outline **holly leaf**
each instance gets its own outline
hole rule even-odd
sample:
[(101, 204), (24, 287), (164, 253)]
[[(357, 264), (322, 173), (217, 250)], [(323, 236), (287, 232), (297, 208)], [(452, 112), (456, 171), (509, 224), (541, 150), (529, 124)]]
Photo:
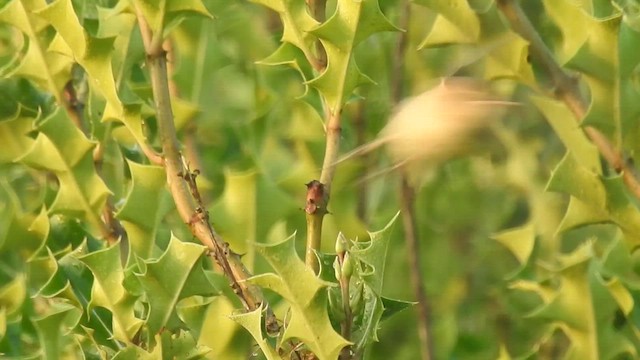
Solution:
[[(582, 123), (594, 127), (607, 136), (616, 148), (623, 145), (637, 152), (640, 148), (636, 140), (640, 132), (640, 125), (637, 120), (640, 113), (640, 105), (636, 100), (640, 94), (640, 90), (634, 80), (636, 70), (640, 62), (640, 57), (633, 47), (640, 39), (640, 34), (623, 14), (610, 7), (606, 10), (588, 6), (584, 3), (562, 0), (561, 1), (544, 1), (547, 13), (563, 34), (561, 47), (557, 50), (560, 60), (567, 67), (580, 71), (589, 87), (591, 103)], [(596, 15), (596, 12), (606, 14), (603, 16)]]
[(273, 225), (293, 211), (298, 211), (298, 204), (287, 194), (280, 189), (267, 177), (254, 171), (244, 172), (235, 172), (228, 170), (224, 173), (226, 186), (222, 195), (211, 207), (210, 213), (215, 215), (216, 220), (220, 225), (216, 228), (223, 238), (227, 240), (234, 251), (243, 255), (243, 261), (251, 266), (254, 262), (254, 244), (266, 238)]
[(207, 280), (198, 261), (204, 253), (206, 248), (199, 244), (183, 242), (172, 236), (166, 251), (158, 259), (146, 260), (141, 265), (141, 272), (137, 276), (146, 294), (146, 298), (149, 303), (149, 314), (147, 320), (147, 324), (151, 333), (156, 334), (165, 326), (174, 328), (178, 320), (175, 310), (177, 304), (180, 299), (194, 295), (209, 296), (218, 293)]
[(354, 242), (350, 252), (354, 259), (358, 260), (364, 264), (364, 269), (360, 275), (365, 283), (379, 296), (382, 294), (383, 277), (384, 273), (386, 257), (389, 243), (392, 226), (395, 222), (399, 215), (399, 211), (382, 230), (374, 232), (369, 232), (370, 239), (365, 241), (358, 241)]
[(12, 25), (22, 32), (26, 37), (24, 54), (18, 59), (18, 63), (3, 75), (10, 77), (24, 77), (34, 82), (41, 88), (53, 94), (56, 98), (60, 100), (60, 92), (69, 78), (69, 71), (72, 60), (60, 53), (47, 51), (48, 43), (41, 43), (40, 33), (49, 25), (47, 21), (35, 14), (47, 5), (44, 0), (24, 1), (14, 0), (0, 8), (0, 22)]
[(467, 0), (456, 0), (452, 1), (442, 0), (417, 0), (416, 3), (430, 8), (437, 14), (435, 21), (425, 40), (421, 43), (420, 47), (439, 46), (454, 43), (474, 43), (480, 38), (480, 21), (476, 13), (470, 6)]
[(350, 97), (353, 90), (359, 85), (373, 81), (359, 71), (353, 56), (353, 51), (358, 44), (375, 33), (386, 31), (397, 31), (398, 29), (390, 23), (382, 13), (377, 0), (369, 0), (356, 2), (338, 2), (335, 13), (324, 23), (311, 32), (319, 38), (323, 45), (327, 55), (327, 66), (324, 72), (314, 79), (307, 83), (318, 89), (327, 102), (332, 112), (339, 112), (345, 101)]
[(153, 32), (155, 34), (159, 31), (163, 31), (170, 25), (175, 26), (183, 18), (188, 15), (192, 16), (196, 15), (208, 18), (213, 18), (207, 9), (200, 0), (165, 0), (161, 1), (147, 0), (136, 0), (135, 4), (139, 7)]
[(113, 331), (114, 338), (129, 344), (144, 322), (136, 317), (134, 313), (134, 306), (137, 298), (133, 296), (127, 291), (123, 285), (125, 277), (120, 257), (119, 244), (116, 244), (110, 247), (84, 255), (77, 258), (88, 267), (94, 276), (94, 281), (91, 294), (91, 299), (87, 307), (87, 311), (99, 306), (108, 310), (112, 313)]
[(127, 233), (131, 248), (134, 254), (143, 259), (149, 258), (155, 245), (158, 228), (161, 219), (165, 214), (167, 209), (162, 200), (167, 197), (166, 184), (166, 174), (163, 167), (137, 164), (131, 161), (127, 161), (131, 174), (132, 181), (131, 188), (123, 206), (116, 214), (116, 218), (120, 220)]
[(291, 312), (291, 317), (281, 336), (281, 343), (293, 338), (301, 339), (319, 359), (336, 359), (342, 348), (350, 344), (334, 330), (330, 322), (327, 310), (327, 292), (326, 287), (332, 284), (320, 280), (315, 275), (299, 258), (295, 250), (295, 236), (292, 236), (282, 242), (274, 245), (257, 245), (257, 250), (269, 263), (276, 273), (269, 273), (252, 277), (251, 282), (266, 289), (271, 290), (281, 295), (289, 304)]
[(512, 286), (521, 290), (538, 292), (542, 299), (542, 304), (528, 316), (560, 324), (562, 330), (571, 342), (566, 354), (567, 359), (589, 359), (614, 358), (623, 354), (635, 356), (637, 352), (631, 341), (617, 331), (610, 320), (622, 299), (615, 283), (603, 281), (596, 269), (593, 248), (593, 242), (587, 242), (570, 253), (559, 257), (559, 267), (553, 270), (559, 285), (556, 287), (541, 283), (525, 282), (518, 282)]
[[(292, 44), (303, 52), (307, 60), (314, 58), (312, 49), (316, 38), (310, 31), (317, 26), (318, 22), (308, 13), (306, 3), (294, 0), (252, 0), (275, 11), (280, 15), (283, 26), (282, 42)], [(279, 48), (273, 56), (281, 58), (281, 55), (275, 55), (280, 51), (281, 54), (287, 48)]]
[(47, 309), (45, 314), (34, 316), (32, 319), (38, 334), (39, 342), (42, 347), (41, 351), (44, 358), (59, 358), (62, 354), (61, 349), (66, 348), (63, 344), (71, 342), (73, 337), (65, 336), (68, 335), (70, 329), (74, 328), (77, 324), (81, 315), (81, 311), (73, 306), (62, 302), (55, 302)]
[(85, 69), (92, 84), (92, 88), (102, 94), (107, 101), (107, 106), (113, 109), (112, 111), (119, 115), (118, 118), (122, 118), (123, 106), (118, 96), (114, 75), (111, 65), (111, 56), (114, 46), (115, 37), (98, 38), (90, 36), (82, 26), (73, 8), (71, 0), (57, 0), (35, 13), (52, 25), (57, 32), (56, 36), (66, 44), (75, 61)]
[(63, 109), (58, 108), (53, 114), (45, 119), (38, 126), (39, 133), (29, 152), (18, 160), (24, 164), (35, 168), (49, 171), (56, 175), (59, 182), (59, 189), (54, 200), (49, 209), (49, 213), (60, 213), (85, 220), (96, 237), (102, 236), (101, 230), (104, 225), (100, 217), (110, 191), (98, 175), (95, 168), (92, 151), (95, 144), (89, 141), (71, 121)]
[[(577, 208), (575, 203), (571, 212), (566, 215), (560, 228), (567, 228), (568, 224), (579, 222), (584, 223), (582, 219), (590, 218), (596, 222), (602, 222), (603, 216), (607, 216), (609, 221), (619, 226), (625, 235), (626, 241), (633, 247), (638, 246), (640, 242), (640, 211), (630, 202), (620, 175), (610, 178), (604, 178), (578, 163), (572, 153), (568, 152), (554, 170), (547, 186), (547, 190), (568, 193), (582, 202)], [(576, 210), (580, 211), (581, 219), (576, 222)], [(582, 205), (586, 205), (591, 208), (587, 213)]]
[(276, 351), (267, 341), (263, 336), (262, 327), (262, 314), (264, 310), (263, 308), (258, 308), (249, 312), (248, 312), (231, 315), (230, 318), (242, 326), (251, 334), (263, 353), (267, 360), (277, 360), (281, 358)]
[(529, 262), (535, 246), (535, 236), (536, 236), (534, 224), (529, 223), (520, 227), (509, 229), (493, 235), (492, 238), (504, 246), (512, 253), (519, 263), (519, 266), (509, 278), (513, 277), (525, 268)]

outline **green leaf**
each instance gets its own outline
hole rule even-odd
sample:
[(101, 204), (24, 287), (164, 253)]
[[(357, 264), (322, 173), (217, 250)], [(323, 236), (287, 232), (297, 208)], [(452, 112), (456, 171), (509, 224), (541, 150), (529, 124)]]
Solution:
[(165, 30), (170, 23), (180, 19), (187, 15), (199, 15), (209, 18), (213, 18), (204, 5), (201, 0), (164, 0), (160, 1), (146, 0), (136, 0), (135, 3), (141, 10), (150, 27), (154, 34), (161, 30)]
[(57, 33), (69, 48), (74, 58), (85, 70), (89, 76), (93, 88), (98, 90), (107, 100), (107, 106), (113, 109), (104, 113), (116, 113), (118, 118), (122, 118), (123, 106), (118, 96), (114, 76), (111, 65), (111, 55), (115, 38), (95, 38), (88, 35), (82, 26), (73, 8), (71, 0), (57, 0), (37, 12), (40, 16), (47, 21), (56, 29)]
[(243, 254), (243, 261), (249, 266), (253, 266), (254, 260), (254, 243), (263, 242), (272, 226), (278, 221), (299, 208), (294, 199), (280, 189), (268, 178), (254, 171), (242, 172), (234, 172), (230, 170), (225, 170), (225, 189), (218, 201), (213, 204), (210, 213), (215, 215), (218, 231), (236, 253)]
[(510, 278), (517, 274), (526, 267), (529, 262), (534, 249), (536, 233), (534, 224), (529, 223), (520, 227), (509, 229), (493, 235), (492, 238), (500, 243), (508, 249), (515, 257), (519, 263), (519, 267), (513, 273)]
[(148, 144), (147, 137), (144, 130), (145, 126), (142, 112), (142, 105), (137, 103), (124, 105), (123, 113), (116, 112), (111, 106), (107, 106), (104, 111), (103, 118), (104, 121), (108, 121), (117, 120), (123, 123), (129, 132), (127, 136), (131, 135), (139, 147), (147, 147), (148, 150), (153, 151), (153, 150)]
[(94, 146), (71, 121), (62, 109), (58, 108), (51, 116), (45, 119), (38, 127), (39, 133), (29, 152), (19, 159), (23, 163), (29, 166), (50, 171), (55, 174), (59, 182), (59, 189), (48, 213), (60, 213), (74, 217), (80, 217), (88, 223), (93, 234), (98, 237), (102, 235), (100, 229), (104, 226), (100, 216), (110, 192), (97, 173), (94, 165), (92, 150)]
[(0, 121), (5, 121), (18, 118), (37, 118), (43, 113), (48, 113), (51, 104), (51, 98), (49, 94), (42, 92), (38, 89), (29, 81), (24, 78), (4, 78), (0, 80)]
[(131, 248), (134, 254), (143, 259), (149, 258), (152, 254), (161, 218), (165, 215), (167, 209), (163, 204), (162, 200), (168, 196), (166, 189), (166, 174), (164, 169), (159, 166), (142, 165), (131, 161), (127, 161), (131, 173), (132, 183), (130, 191), (123, 206), (116, 214), (116, 218), (120, 220), (127, 233)]
[(69, 280), (63, 270), (58, 263), (55, 257), (48, 248), (48, 258), (45, 263), (46, 265), (50, 266), (50, 273), (46, 272), (49, 276), (46, 282), (38, 290), (37, 295), (47, 298), (66, 298), (77, 304), (80, 303), (75, 296), (70, 286)]
[(544, 97), (538, 96), (534, 96), (530, 99), (543, 114), (565, 146), (573, 155), (578, 163), (588, 169), (592, 172), (598, 174), (602, 173), (598, 150), (588, 138), (568, 108), (561, 102)]
[(209, 310), (209, 306), (212, 302), (214, 298), (204, 298), (195, 296), (193, 297), (185, 298), (176, 305), (176, 312), (181, 321), (185, 323), (196, 339), (199, 339), (206, 317), (207, 311)]
[(588, 204), (575, 197), (571, 196), (568, 207), (561, 223), (558, 228), (558, 232), (561, 232), (585, 225), (609, 222), (609, 217), (605, 209), (595, 207)]
[[(212, 298), (206, 309), (202, 309), (202, 318), (195, 324), (201, 326), (200, 336), (197, 343), (207, 346), (213, 350), (210, 356), (217, 359), (236, 359), (241, 360), (247, 357), (247, 350), (253, 343), (249, 334), (238, 324), (230, 318), (230, 315), (236, 311), (237, 304), (235, 304), (226, 296), (219, 296)], [(228, 280), (221, 277), (221, 286), (228, 286)], [(210, 329), (216, 329), (216, 331), (210, 331)]]
[(589, 204), (598, 206), (603, 209), (606, 199), (606, 194), (598, 173), (586, 167), (582, 166), (571, 152), (567, 152), (563, 158), (554, 170), (547, 186), (547, 190), (567, 193)]
[(430, 8), (437, 14), (436, 19), (428, 35), (419, 47), (438, 46), (454, 43), (474, 43), (479, 39), (480, 33), (480, 22), (478, 17), (474, 10), (470, 7), (467, 0), (415, 0), (416, 3)]
[(26, 298), (26, 280), (24, 275), (20, 274), (10, 281), (0, 287), (0, 308), (2, 308), (4, 317), (11, 317), (17, 315), (17, 314)]
[(7, 252), (14, 252), (19, 253), (24, 260), (30, 259), (37, 254), (44, 244), (49, 234), (50, 227), (49, 220), (44, 206), (36, 217), (30, 214), (18, 215), (12, 218), (7, 227), (6, 239), (0, 239), (0, 250)]
[(255, 310), (248, 312), (231, 315), (230, 318), (245, 328), (253, 337), (265, 356), (269, 360), (276, 360), (281, 358), (276, 351), (266, 340), (263, 335), (262, 328), (262, 313), (265, 309), (259, 308), (255, 309)]
[(123, 287), (124, 275), (120, 259), (119, 244), (116, 244), (111, 247), (84, 255), (78, 257), (91, 271), (94, 277), (94, 281), (91, 296), (91, 300), (87, 308), (88, 311), (97, 306), (103, 307), (112, 312), (114, 338), (125, 343), (130, 343), (144, 322), (134, 316), (134, 307), (136, 299)]
[(640, 240), (640, 212), (635, 204), (631, 202), (627, 193), (626, 188), (621, 175), (603, 179), (603, 183), (607, 196), (606, 208), (613, 222), (617, 224), (622, 230), (625, 235), (626, 240), (634, 244)]
[(327, 66), (324, 72), (314, 79), (307, 83), (319, 90), (327, 102), (332, 112), (339, 112), (346, 100), (350, 97), (353, 90), (358, 86), (373, 81), (361, 73), (356, 64), (353, 55), (353, 49), (361, 42), (377, 32), (399, 30), (391, 24), (381, 12), (377, 0), (367, 0), (356, 2), (339, 2), (335, 12), (327, 21), (312, 31), (321, 41), (327, 54)]
[[(58, 270), (58, 264), (54, 256), (47, 250), (44, 255), (32, 258), (28, 263), (29, 279), (29, 287), (35, 289), (36, 294), (47, 293), (46, 288), (52, 288), (51, 284), (56, 284), (57, 289), (62, 289), (66, 284), (65, 279), (61, 279)], [(58, 293), (62, 290), (59, 290), (54, 293)]]
[(365, 285), (362, 296), (363, 296), (364, 306), (360, 314), (356, 314), (354, 322), (355, 327), (353, 337), (355, 339), (355, 351), (360, 352), (373, 342), (379, 341), (378, 334), (379, 326), (384, 313), (384, 307), (382, 297), (376, 294), (370, 287)]
[(178, 330), (177, 334), (173, 334), (167, 331), (165, 331), (161, 334), (162, 358), (169, 359), (182, 359), (187, 360), (206, 359), (205, 355), (211, 352), (211, 350), (204, 346), (198, 344), (188, 331)]
[[(154, 360), (161, 359), (163, 355), (162, 352), (162, 346), (157, 345), (149, 352), (136, 345), (131, 345), (126, 347), (117, 353), (113, 358), (115, 360)], [(162, 341), (159, 334), (156, 337), (156, 343)]]
[(251, 277), (251, 282), (266, 289), (274, 291), (282, 296), (290, 306), (291, 312), (290, 320), (283, 332), (281, 341), (284, 342), (292, 338), (297, 338), (303, 341), (319, 359), (336, 359), (342, 348), (349, 344), (345, 339), (335, 332), (329, 320), (327, 309), (327, 292), (325, 288), (331, 284), (319, 280), (314, 274), (298, 257), (295, 251), (295, 237), (292, 236), (282, 242), (274, 245), (257, 245), (258, 252), (266, 259), (276, 272)]
[[(551, 322), (561, 322), (563, 331), (569, 339), (571, 344), (567, 352), (566, 359), (609, 359), (624, 354), (635, 356), (636, 351), (631, 341), (616, 331), (610, 319), (617, 310), (619, 305), (628, 306), (628, 299), (621, 292), (615, 281), (611, 282), (602, 281), (601, 277), (596, 271), (593, 249), (593, 242), (587, 242), (569, 254), (559, 257), (559, 267), (556, 271), (559, 286), (555, 288), (538, 284), (532, 286), (528, 290), (535, 290), (543, 295), (543, 304), (529, 316), (545, 319)], [(527, 289), (523, 285), (519, 289)]]
[(384, 311), (380, 320), (384, 321), (388, 319), (394, 315), (412, 306), (416, 305), (416, 302), (412, 302), (401, 300), (394, 299), (383, 297), (381, 297), (383, 307)]
[(575, 2), (564, 0), (560, 1), (545, 1), (545, 7), (549, 15), (564, 34), (562, 46), (559, 50), (561, 60), (568, 67), (580, 71), (589, 86), (591, 102), (588, 112), (583, 120), (583, 124), (593, 126), (605, 134), (616, 147), (624, 144), (636, 151), (640, 149), (635, 139), (640, 135), (640, 124), (636, 121), (640, 111), (640, 104), (635, 100), (640, 96), (640, 92), (634, 79), (635, 70), (640, 63), (640, 56), (633, 49), (640, 38), (640, 34), (622, 14), (612, 8), (600, 11), (607, 15), (601, 16), (595, 15), (596, 10)]
[[(95, 34), (96, 38), (115, 38), (111, 55), (111, 63), (114, 75), (122, 72), (126, 62), (128, 61), (127, 56), (133, 57), (133, 51), (130, 51), (129, 47), (131, 36), (136, 25), (136, 15), (129, 11), (129, 2), (117, 2), (113, 8), (104, 8), (97, 5), (97, 17), (99, 24)], [(118, 83), (119, 74), (116, 78), (116, 85)]]
[(597, 19), (593, 18), (583, 9), (578, 4), (563, 0), (559, 1), (551, 0), (547, 0), (542, 3), (544, 3), (546, 12), (551, 19), (559, 26), (564, 35), (561, 47), (558, 49), (559, 61), (564, 63), (574, 56), (590, 37), (592, 26), (596, 26)]
[(280, 47), (267, 57), (261, 60), (256, 62), (256, 64), (271, 66), (285, 65), (292, 68), (300, 73), (305, 85), (305, 93), (299, 96), (303, 96), (307, 94), (308, 90), (308, 82), (313, 76), (313, 72), (305, 55), (299, 48), (288, 42), (284, 42)]
[[(173, 327), (177, 318), (175, 311), (176, 305), (181, 298), (193, 295), (212, 295), (216, 293), (212, 285), (207, 281), (202, 268), (198, 263), (206, 248), (198, 244), (183, 242), (173, 236), (165, 253), (157, 259), (144, 261), (140, 274), (137, 275), (146, 293), (150, 308), (147, 324), (151, 333), (156, 334), (165, 326)], [(171, 317), (175, 317), (174, 324), (170, 323)]]
[[(619, 226), (625, 235), (625, 240), (633, 247), (640, 243), (640, 212), (630, 201), (620, 176), (602, 179), (599, 175), (580, 165), (572, 154), (568, 152), (553, 172), (552, 176), (547, 186), (547, 190), (567, 193), (580, 200), (582, 204), (573, 203), (573, 208), (566, 215), (561, 228), (564, 229), (577, 223), (584, 223), (585, 218), (601, 223), (605, 214), (609, 221)], [(587, 213), (583, 205), (591, 207)]]
[(68, 329), (75, 327), (80, 318), (81, 312), (76, 308), (68, 304), (55, 301), (45, 314), (37, 316), (32, 319), (38, 333), (38, 337), (41, 345), (44, 359), (58, 359), (63, 353), (65, 346), (71, 342), (68, 336)]
[(429, 48), (443, 51), (445, 46), (451, 55), (446, 57), (446, 64), (443, 69), (435, 71), (443, 76), (448, 76), (457, 73), (460, 69), (477, 63), (481, 65), (483, 77), (488, 80), (510, 78), (534, 88), (538, 87), (529, 58), (529, 43), (516, 33), (505, 26), (501, 15), (492, 1), (470, 2), (463, 0), (418, 0), (417, 3), (428, 7), (434, 11), (435, 17), (427, 35), (417, 49)]
[[(319, 23), (308, 14), (306, 3), (294, 0), (252, 0), (277, 12), (281, 19), (283, 26), (283, 33), (281, 41), (285, 43), (289, 43), (300, 49), (304, 54), (307, 60), (315, 58), (312, 50), (316, 38), (311, 32)], [(276, 57), (280, 58), (280, 54)], [(280, 47), (276, 52), (281, 49)]]
[(350, 252), (355, 258), (365, 264), (365, 269), (360, 275), (366, 284), (379, 296), (382, 294), (382, 289), (386, 257), (389, 243), (392, 226), (399, 215), (399, 211), (384, 228), (375, 232), (369, 232), (370, 240), (354, 242)]
[(41, 88), (53, 94), (57, 100), (61, 100), (60, 92), (70, 77), (69, 71), (72, 60), (65, 56), (55, 52), (47, 51), (48, 44), (41, 43), (40, 34), (48, 25), (45, 20), (36, 15), (37, 11), (45, 7), (47, 3), (43, 0), (24, 1), (14, 0), (0, 8), (0, 21), (14, 26), (27, 36), (26, 51), (19, 63), (7, 76), (24, 77), (35, 82)]
[(68, 282), (73, 298), (67, 295), (67, 298), (75, 302), (77, 306), (88, 310), (82, 315), (81, 324), (83, 331), (92, 341), (97, 347), (99, 343), (105, 346), (118, 347), (118, 342), (113, 337), (111, 316), (107, 310), (94, 308), (89, 311), (88, 306), (90, 301), (93, 282), (93, 276), (88, 268), (77, 258), (86, 254), (87, 250), (86, 242), (58, 260), (58, 269)]
[(172, 97), (172, 109), (174, 113), (174, 120), (176, 131), (180, 131), (198, 115), (200, 111), (198, 105), (188, 101), (181, 99), (177, 97)]
[(529, 43), (512, 31), (504, 31), (504, 34), (496, 38), (490, 37), (479, 44), (480, 48), (478, 52), (487, 54), (479, 58), (484, 59), (484, 78), (490, 80), (507, 78), (514, 79), (525, 84), (533, 87), (537, 86), (531, 64), (529, 60)]

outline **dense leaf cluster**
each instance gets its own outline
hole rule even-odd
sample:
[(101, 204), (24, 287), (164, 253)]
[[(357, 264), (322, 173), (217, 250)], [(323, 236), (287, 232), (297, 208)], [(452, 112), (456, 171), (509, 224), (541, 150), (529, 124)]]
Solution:
[[(414, 202), (429, 317), (429, 349), (435, 359), (521, 358), (612, 359), (637, 357), (640, 344), (637, 300), (639, 285), (637, 248), (640, 242), (639, 187), (631, 164), (640, 150), (640, 7), (633, 1), (414, 0), (311, 1), (285, 0), (226, 1), (0, 0), (0, 356), (14, 358), (261, 358), (419, 358), (414, 311), (393, 298), (413, 298), (401, 228), (391, 220), (400, 208), (396, 173), (370, 178), (389, 162), (379, 153), (335, 165), (336, 156), (368, 141), (384, 126), (396, 100), (393, 88), (399, 78), (403, 94), (417, 94), (443, 76), (470, 76), (487, 81), (496, 93), (520, 104), (492, 126), (488, 139), (475, 154), (426, 171)], [(202, 203), (190, 219), (180, 218), (171, 182), (197, 173), (170, 173), (161, 156), (168, 136), (160, 121), (161, 107), (170, 109), (186, 164), (197, 171)], [(203, 218), (212, 222), (229, 255), (239, 254), (251, 276), (240, 282), (264, 290), (264, 304), (248, 310), (212, 255), (211, 245), (199, 242), (190, 225)], [(327, 209), (317, 218), (304, 211), (304, 185), (315, 178), (328, 184)], [(303, 229), (320, 226), (321, 247), (309, 253), (318, 260), (318, 275), (303, 260)], [(170, 104), (159, 104), (152, 59), (166, 59)], [(406, 50), (396, 45), (402, 35), (407, 43)]]

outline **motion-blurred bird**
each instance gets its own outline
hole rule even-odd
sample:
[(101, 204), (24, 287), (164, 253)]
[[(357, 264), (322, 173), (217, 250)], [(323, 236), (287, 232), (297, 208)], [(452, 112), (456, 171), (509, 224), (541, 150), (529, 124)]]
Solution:
[(515, 105), (517, 103), (500, 100), (483, 87), (480, 82), (469, 78), (454, 77), (442, 79), (438, 85), (421, 94), (401, 102), (389, 122), (374, 141), (359, 147), (342, 157), (338, 162), (367, 153), (385, 144), (392, 161), (392, 167), (384, 172), (401, 168), (411, 173), (438, 164), (465, 153), (475, 134), (489, 126), (492, 120), (499, 118), (505, 106)]

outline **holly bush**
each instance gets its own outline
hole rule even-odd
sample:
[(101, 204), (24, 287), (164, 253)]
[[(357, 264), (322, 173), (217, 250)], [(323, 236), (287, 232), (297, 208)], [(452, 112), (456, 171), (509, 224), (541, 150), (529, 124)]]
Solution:
[[(639, 297), (640, 187), (633, 161), (640, 147), (640, 4), (633, 0), (359, 0), (162, 0), (1, 0), (0, 7), (0, 354), (3, 358), (178, 359), (360, 359), (512, 359), (628, 359), (638, 357), (640, 316), (634, 301)], [(464, 155), (419, 171), (418, 178), (392, 166), (382, 150), (344, 159), (342, 155), (375, 139), (403, 98), (424, 91), (440, 79), (456, 75), (482, 80), (501, 98), (513, 104)]]

